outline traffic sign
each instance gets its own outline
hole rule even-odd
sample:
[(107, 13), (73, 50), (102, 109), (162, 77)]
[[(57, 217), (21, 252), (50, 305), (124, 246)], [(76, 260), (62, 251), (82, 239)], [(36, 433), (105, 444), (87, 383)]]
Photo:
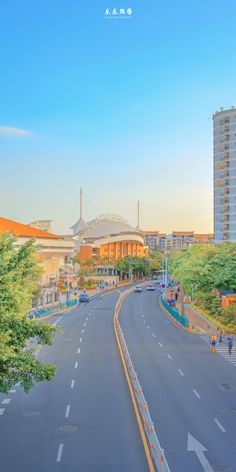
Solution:
[(165, 284), (163, 283), (159, 285), (162, 286), (160, 287), (164, 289), (165, 288)]
[(184, 297), (184, 304), (191, 304), (191, 297)]

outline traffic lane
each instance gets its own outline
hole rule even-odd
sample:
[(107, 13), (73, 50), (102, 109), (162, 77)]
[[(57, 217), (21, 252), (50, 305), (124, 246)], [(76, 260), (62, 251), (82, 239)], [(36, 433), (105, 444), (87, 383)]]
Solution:
[[(64, 334), (56, 336), (55, 347), (42, 349), (39, 356), (45, 361), (58, 362), (59, 366), (54, 381), (37, 385), (27, 396), (20, 391), (21, 401), (16, 400), (3, 419), (4, 436), (2, 442), (4, 453), (1, 458), (1, 471), (41, 471), (66, 470), (70, 471), (85, 470), (147, 470), (145, 457), (127, 387), (125, 383), (119, 356), (113, 354), (106, 340), (113, 337), (112, 344), (114, 350), (113, 319), (114, 307), (118, 296), (101, 299), (102, 309), (99, 316), (99, 299), (94, 306), (89, 303), (85, 305), (83, 320), (80, 311), (74, 311), (63, 320)], [(14, 447), (14, 455), (9, 456), (7, 445), (10, 440)], [(107, 331), (108, 324), (102, 325), (103, 313), (107, 313), (110, 323)], [(97, 316), (98, 324), (92, 329)], [(122, 394), (118, 383), (121, 383)]]
[[(114, 302), (111, 306), (111, 297), (106, 297), (100, 306), (89, 335), (89, 339), (82, 345), (81, 356), (82, 362), (80, 363), (78, 372), (80, 385), (86, 385), (86, 389), (80, 388), (77, 395), (77, 403), (83, 405), (82, 409), (78, 408), (73, 411), (75, 422), (79, 425), (78, 440), (65, 445), (62, 468), (68, 463), (71, 470), (78, 470), (78, 465), (82, 470), (91, 471), (97, 470), (128, 471), (144, 471), (148, 470), (147, 464), (129, 392), (124, 375), (113, 330), (113, 324)], [(78, 456), (72, 455), (75, 445)]]
[[(148, 303), (147, 311), (149, 319), (144, 323), (142, 312), (144, 313), (145, 299), (150, 300), (155, 294), (143, 294), (142, 299), (132, 294), (126, 301), (120, 317), (129, 350), (136, 369), (153, 417), (154, 425), (158, 425), (157, 432), (162, 446), (166, 453), (168, 462), (173, 470), (199, 470), (199, 464), (193, 452), (187, 452), (187, 437), (188, 431), (210, 449), (207, 453), (208, 460), (218, 468), (227, 466), (233, 469), (235, 462), (234, 437), (229, 430), (224, 434), (211, 416), (212, 411), (208, 412), (209, 405), (197, 396), (196, 384), (187, 376), (188, 372), (182, 376), (178, 370), (182, 355), (177, 360), (164, 347), (164, 342), (168, 337), (168, 331), (164, 339), (163, 330), (160, 337), (150, 324), (151, 303)], [(167, 329), (164, 323), (158, 323), (159, 329), (162, 324)], [(180, 335), (181, 331), (176, 331), (176, 336)], [(141, 313), (140, 307), (142, 301), (143, 308)], [(178, 343), (175, 351), (178, 353)], [(157, 316), (155, 308), (154, 316)], [(220, 452), (223, 445), (224, 450)], [(155, 338), (151, 334), (156, 334)], [(171, 358), (166, 355), (170, 354)]]
[(186, 333), (171, 323), (167, 324), (164, 322), (166, 317), (160, 308), (155, 297), (147, 293), (143, 293), (143, 313), (145, 313), (145, 318), (150, 328), (157, 331), (162, 341), (163, 348), (172, 358), (174, 363), (181, 371), (188, 380), (194, 386), (194, 390), (207, 404), (208, 413), (212, 415), (215, 423), (215, 427), (220, 427), (219, 422), (227, 432), (231, 432), (232, 438), (236, 439), (235, 418), (235, 394), (236, 388), (235, 371), (235, 367), (224, 359), (221, 355), (211, 353), (208, 344), (198, 335)]
[[(12, 399), (0, 419), (2, 428), (1, 441), (2, 448), (1, 461), (1, 470), (8, 472), (13, 470), (28, 471), (54, 470), (56, 453), (60, 436), (60, 426), (64, 420), (67, 405), (66, 401), (70, 387), (71, 378), (74, 371), (74, 364), (70, 361), (76, 357), (77, 338), (88, 313), (88, 307), (84, 307), (83, 310), (78, 309), (68, 314), (63, 323), (64, 332), (56, 335), (53, 347), (44, 347), (40, 352), (39, 357), (45, 362), (59, 364), (54, 381), (36, 384), (29, 394), (25, 394), (21, 389), (17, 388), (15, 393), (7, 396)], [(8, 446), (9, 442), (14, 445), (14, 455), (10, 454)]]

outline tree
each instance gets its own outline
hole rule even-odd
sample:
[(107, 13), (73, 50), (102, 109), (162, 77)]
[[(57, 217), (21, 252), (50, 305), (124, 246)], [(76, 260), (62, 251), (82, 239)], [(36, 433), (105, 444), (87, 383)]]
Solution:
[(7, 393), (12, 386), (19, 382), (26, 393), (33, 386), (34, 382), (47, 380), (51, 380), (55, 373), (55, 366), (49, 364), (45, 364), (35, 358), (33, 349), (29, 347), (29, 340), (34, 340), (38, 343), (51, 345), (56, 328), (48, 323), (36, 323), (35, 320), (30, 320), (26, 314), (30, 311), (31, 301), (38, 289), (39, 267), (35, 257), (36, 248), (33, 240), (29, 240), (17, 250), (14, 245), (16, 240), (9, 233), (0, 236), (0, 392)]
[(162, 270), (163, 262), (163, 257), (162, 253), (157, 251), (158, 252), (153, 252), (149, 255), (148, 259), (149, 263), (149, 269), (151, 273), (156, 275)]

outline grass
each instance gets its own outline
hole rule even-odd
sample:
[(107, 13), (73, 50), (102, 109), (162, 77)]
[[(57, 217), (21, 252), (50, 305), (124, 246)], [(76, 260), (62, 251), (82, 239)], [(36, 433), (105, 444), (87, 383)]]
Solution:
[(198, 305), (194, 302), (193, 301), (192, 306), (198, 311), (202, 314), (205, 318), (213, 323), (218, 327), (224, 331), (230, 334), (236, 334), (236, 319), (234, 323), (222, 323), (222, 319), (224, 315), (221, 315), (221, 317), (213, 315), (208, 311), (207, 310), (202, 308), (202, 306)]

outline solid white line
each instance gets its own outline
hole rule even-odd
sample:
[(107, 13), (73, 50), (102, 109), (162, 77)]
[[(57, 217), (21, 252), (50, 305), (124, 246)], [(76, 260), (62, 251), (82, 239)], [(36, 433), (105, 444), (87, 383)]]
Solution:
[(65, 415), (66, 419), (67, 418), (69, 417), (70, 409), (70, 405), (67, 405)]
[(178, 373), (179, 372), (181, 376), (184, 376), (184, 374), (181, 369), (178, 369)]
[(81, 344), (83, 339), (81, 338), (80, 338), (80, 342)]
[(226, 431), (221, 424), (217, 418), (214, 418), (214, 420), (218, 426), (221, 430), (222, 432), (226, 432)]
[(156, 335), (153, 333), (152, 334), (152, 335), (155, 339)]
[(167, 354), (167, 356), (169, 359), (173, 359), (172, 358), (170, 354)]
[(59, 446), (57, 455), (56, 462), (61, 462), (61, 459), (64, 445), (62, 442)]
[(160, 347), (163, 347), (163, 345), (159, 342)]
[(78, 368), (78, 362), (75, 362), (75, 368)]
[(0, 408), (0, 415), (4, 415), (3, 414), (5, 410), (5, 408)]
[(77, 352), (80, 353), (80, 349), (79, 347)]
[(201, 399), (201, 397), (198, 392), (194, 389), (192, 389), (193, 393), (195, 394), (198, 399)]
[(5, 399), (0, 403), (5, 404), (9, 404), (11, 400), (12, 399), (6, 399), (8, 398)]
[(72, 380), (71, 385), (71, 389), (73, 389), (75, 384), (75, 380)]

